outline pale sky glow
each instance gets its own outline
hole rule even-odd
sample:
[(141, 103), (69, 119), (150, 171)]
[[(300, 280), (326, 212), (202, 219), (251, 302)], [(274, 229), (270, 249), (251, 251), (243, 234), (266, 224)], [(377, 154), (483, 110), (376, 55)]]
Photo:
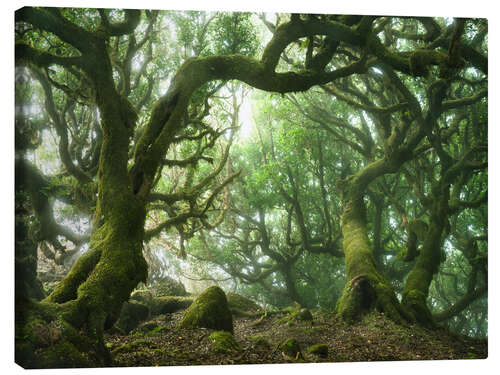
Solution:
[(249, 137), (254, 126), (254, 122), (252, 112), (252, 100), (248, 95), (243, 98), (242, 104), (240, 108), (239, 118), (241, 125), (240, 129), (239, 134), (240, 139), (246, 139)]

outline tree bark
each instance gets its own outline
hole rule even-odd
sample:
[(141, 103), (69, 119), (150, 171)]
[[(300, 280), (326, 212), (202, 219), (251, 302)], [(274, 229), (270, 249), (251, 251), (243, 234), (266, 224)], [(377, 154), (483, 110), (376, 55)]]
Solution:
[(341, 228), (343, 236), (343, 245), (345, 256), (347, 282), (342, 295), (337, 304), (336, 311), (339, 316), (347, 322), (354, 322), (364, 313), (374, 309), (383, 312), (390, 318), (396, 322), (403, 324), (411, 320), (411, 317), (400, 304), (391, 285), (380, 273), (377, 268), (372, 246), (368, 237), (366, 211), (364, 200), (364, 194), (370, 183), (382, 175), (396, 172), (399, 168), (412, 155), (404, 148), (392, 152), (390, 156), (386, 156), (369, 164), (355, 174), (338, 183), (338, 187), (341, 193), (344, 208), (341, 220)]
[(430, 224), (415, 264), (409, 274), (402, 293), (402, 304), (412, 315), (414, 320), (425, 326), (434, 327), (435, 323), (426, 302), (428, 295), (430, 285), (435, 275), (438, 271), (442, 260), (443, 233), (445, 229), (447, 218), (447, 204), (449, 197), (446, 197), (446, 191), (443, 191), (439, 196), (435, 197), (431, 210)]
[(396, 322), (403, 324), (408, 321), (409, 316), (401, 307), (390, 283), (378, 272), (372, 248), (367, 234), (365, 206), (362, 194), (349, 195), (345, 201), (341, 224), (344, 241), (344, 247), (347, 282), (342, 295), (337, 304), (336, 312), (345, 322), (352, 323), (360, 318), (362, 314), (375, 309), (386, 314), (390, 318)]

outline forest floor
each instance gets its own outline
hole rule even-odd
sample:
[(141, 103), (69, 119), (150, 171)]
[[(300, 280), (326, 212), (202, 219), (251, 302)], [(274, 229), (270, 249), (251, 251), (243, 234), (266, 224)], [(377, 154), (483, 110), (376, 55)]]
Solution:
[[(373, 361), (426, 360), (480, 359), (487, 357), (487, 341), (453, 335), (442, 329), (436, 330), (428, 330), (415, 326), (403, 327), (395, 324), (380, 313), (370, 313), (359, 323), (349, 326), (337, 321), (329, 314), (313, 312), (313, 321), (300, 321), (289, 319), (290, 315), (285, 313), (269, 314), (264, 318), (234, 317), (234, 337), (240, 348), (224, 353), (214, 353), (211, 335), (213, 330), (206, 329), (181, 329), (176, 326), (184, 313), (180, 312), (158, 316), (138, 330), (132, 331), (129, 335), (107, 334), (106, 340), (114, 358), (114, 365), (121, 367), (146, 366), (167, 366), (241, 364), (258, 364), (304, 362), (350, 362)], [(293, 337), (299, 344), (302, 355), (292, 357), (284, 353), (279, 344)], [(323, 344), (324, 351), (321, 355), (309, 353), (308, 348), (316, 344)]]

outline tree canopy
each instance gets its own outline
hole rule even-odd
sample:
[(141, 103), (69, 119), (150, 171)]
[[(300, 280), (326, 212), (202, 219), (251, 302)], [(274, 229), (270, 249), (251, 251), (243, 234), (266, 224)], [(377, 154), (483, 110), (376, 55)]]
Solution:
[[(114, 324), (134, 288), (166, 278), (188, 276), (223, 285), (266, 305), (281, 307), (294, 303), (304, 307), (325, 309), (350, 323), (375, 308), (400, 324), (417, 323), (429, 328), (444, 324), (457, 333), (487, 337), (488, 243), (488, 25), (485, 19), (303, 14), (24, 7), (16, 12), (15, 129), (16, 165), (16, 357), (26, 367), (54, 367), (54, 355), (34, 339), (36, 325), (57, 322), (72, 357), (67, 360), (85, 367), (91, 363), (110, 364), (102, 333)], [(49, 294), (40, 284), (59, 272), (63, 278)], [(75, 335), (78, 329), (86, 333), (79, 339)]]

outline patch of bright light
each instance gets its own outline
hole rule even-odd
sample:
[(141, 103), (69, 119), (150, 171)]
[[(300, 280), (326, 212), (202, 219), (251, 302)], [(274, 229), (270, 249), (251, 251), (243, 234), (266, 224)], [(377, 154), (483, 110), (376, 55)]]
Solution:
[(247, 139), (250, 135), (252, 131), (254, 124), (252, 113), (252, 107), (251, 98), (245, 97), (241, 105), (239, 113), (239, 118), (241, 127), (239, 133), (240, 139)]

